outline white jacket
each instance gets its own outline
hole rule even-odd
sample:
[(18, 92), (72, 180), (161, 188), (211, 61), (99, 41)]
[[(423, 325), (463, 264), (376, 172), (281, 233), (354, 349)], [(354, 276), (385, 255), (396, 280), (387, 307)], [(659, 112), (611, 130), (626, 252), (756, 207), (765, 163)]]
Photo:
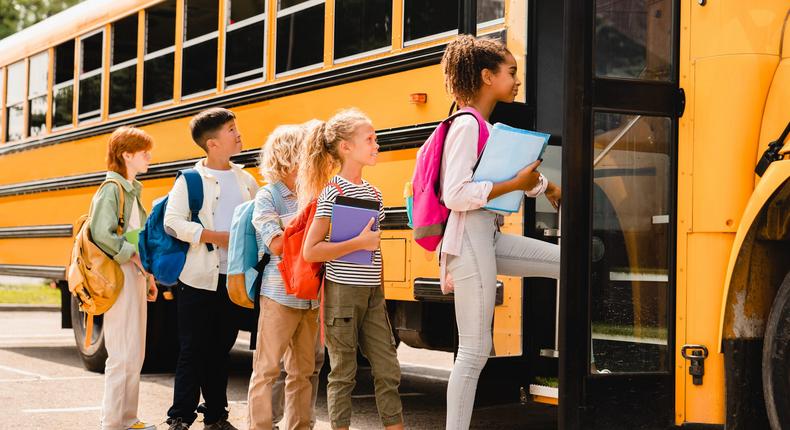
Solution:
[[(180, 281), (192, 287), (205, 290), (216, 291), (219, 277), (219, 253), (215, 245), (213, 251), (209, 251), (205, 243), (199, 241), (203, 229), (214, 230), (214, 213), (220, 193), (220, 185), (216, 178), (207, 171), (204, 166), (205, 158), (200, 160), (195, 164), (195, 168), (202, 178), (204, 196), (203, 203), (198, 216), (203, 225), (190, 221), (191, 217), (188, 201), (185, 178), (179, 177), (170, 192), (164, 218), (164, 225), (167, 233), (182, 241), (190, 243), (190, 247), (187, 253), (185, 265), (179, 277)], [(241, 194), (245, 201), (253, 199), (258, 189), (257, 180), (250, 174), (243, 170), (243, 166), (231, 163), (231, 169), (236, 175)]]

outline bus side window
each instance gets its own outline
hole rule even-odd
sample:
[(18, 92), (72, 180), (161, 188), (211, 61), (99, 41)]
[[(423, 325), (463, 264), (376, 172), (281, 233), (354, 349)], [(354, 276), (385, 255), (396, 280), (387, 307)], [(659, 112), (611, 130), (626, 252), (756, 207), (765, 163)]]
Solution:
[(278, 5), (277, 19), (276, 66), (276, 73), (295, 72), (312, 68), (319, 67), (323, 64), (324, 24), (325, 4), (320, 0), (279, 0)]
[(216, 90), (218, 37), (218, 2), (214, 0), (186, 0), (185, 5), (185, 25), (183, 51), (182, 82), (181, 96), (198, 95)]
[(143, 105), (148, 106), (169, 101), (173, 96), (175, 37), (175, 24), (176, 4), (175, 0), (168, 0), (164, 2), (151, 7), (146, 10), (146, 41), (144, 61)]
[(334, 51), (335, 62), (391, 46), (392, 32), (392, 0), (335, 0)]
[(21, 140), (24, 136), (24, 106), (25, 96), (24, 92), (25, 84), (25, 59), (9, 66), (8, 71), (6, 108), (7, 130), (6, 141), (11, 142)]
[(46, 51), (30, 57), (29, 70), (29, 79), (28, 98), (29, 102), (28, 119), (28, 136), (38, 136), (46, 133), (47, 92), (49, 69), (49, 53)]
[(75, 42), (71, 40), (58, 45), (55, 49), (55, 57), (52, 104), (52, 123), (53, 129), (63, 128), (72, 125), (73, 121), (73, 101), (74, 79), (74, 64)]
[(137, 52), (138, 14), (133, 14), (118, 21), (112, 25), (112, 44), (110, 78), (109, 115), (134, 111), (136, 102)]
[(228, 87), (265, 78), (266, 9), (266, 0), (229, 0), (229, 15), (226, 25), (224, 85)]
[(102, 30), (87, 36), (83, 36), (80, 40), (80, 52), (81, 58), (79, 72), (78, 117), (78, 122), (83, 122), (98, 119), (101, 114), (102, 67), (103, 61), (104, 31)]

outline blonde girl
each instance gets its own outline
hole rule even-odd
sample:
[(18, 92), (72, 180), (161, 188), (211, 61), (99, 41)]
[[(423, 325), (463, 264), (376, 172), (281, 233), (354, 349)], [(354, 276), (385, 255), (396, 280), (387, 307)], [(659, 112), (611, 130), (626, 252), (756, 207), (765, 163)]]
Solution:
[[(479, 375), (492, 351), (492, 323), (495, 299), (497, 274), (512, 276), (558, 278), (560, 253), (557, 245), (519, 236), (500, 233), (499, 228), (502, 223), (501, 216), (482, 208), (489, 200), (512, 191), (523, 190), (530, 198), (544, 194), (555, 207), (560, 204), (560, 188), (536, 171), (540, 160), (523, 169), (513, 179), (498, 183), (472, 181), (472, 175), (477, 156), (478, 123), (471, 115), (463, 115), (454, 120), (447, 134), (440, 178), (443, 201), (451, 211), (446, 227), (441, 248), (442, 276), (447, 288), (454, 289), (456, 315), (459, 337), (458, 354), (448, 383), (446, 429), (469, 429)], [(513, 102), (520, 84), (517, 74), (517, 66), (513, 55), (498, 41), (463, 35), (451, 42), (446, 49), (441, 63), (447, 88), (460, 107), (476, 109), (487, 121), (497, 102)]]
[[(352, 413), (351, 394), (354, 387), (357, 368), (357, 348), (370, 360), (374, 381), (377, 405), (382, 424), (388, 429), (402, 429), (402, 406), (398, 391), (400, 380), (400, 367), (396, 356), (395, 342), (386, 312), (382, 287), (382, 265), (379, 245), (381, 232), (373, 229), (373, 217), (357, 237), (343, 242), (329, 243), (327, 237), (329, 232), (332, 208), (341, 188), (344, 196), (375, 201), (379, 204), (379, 223), (384, 217), (380, 191), (362, 178), (363, 167), (376, 165), (379, 148), (374, 127), (369, 118), (357, 109), (343, 110), (312, 130), (307, 140), (297, 179), (297, 193), (303, 206), (317, 196), (318, 200), (317, 210), (303, 246), (303, 256), (308, 262), (326, 262), (324, 301), (324, 318), (326, 341), (331, 366), (327, 388), (327, 402), (332, 429), (346, 429), (350, 427)], [(366, 265), (343, 262), (336, 259), (351, 252), (364, 249), (373, 253), (372, 264)]]
[[(142, 429), (153, 430), (154, 426), (140, 422), (137, 415), (140, 375), (145, 354), (147, 301), (156, 300), (157, 290), (153, 281), (147, 283), (149, 275), (143, 270), (137, 250), (137, 236), (146, 219), (146, 213), (140, 201), (142, 186), (135, 176), (147, 172), (151, 160), (152, 138), (142, 130), (130, 127), (120, 127), (111, 134), (108, 146), (106, 179), (118, 181), (122, 189), (111, 183), (102, 184), (93, 199), (93, 210), (89, 227), (92, 240), (106, 253), (119, 263), (124, 275), (124, 284), (115, 304), (104, 314), (103, 329), (108, 357), (105, 366), (105, 383), (101, 417), (102, 429), (109, 430)], [(123, 235), (117, 235), (120, 192), (124, 192), (123, 225)]]

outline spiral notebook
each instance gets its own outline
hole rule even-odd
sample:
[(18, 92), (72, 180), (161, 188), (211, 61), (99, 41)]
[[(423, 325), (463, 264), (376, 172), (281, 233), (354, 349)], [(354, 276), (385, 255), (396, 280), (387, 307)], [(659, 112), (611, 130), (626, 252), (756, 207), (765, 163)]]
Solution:
[[(495, 123), (473, 176), (473, 181), (488, 181), (496, 183), (514, 178), (520, 170), (542, 157), (549, 140), (549, 134), (516, 128), (499, 123)], [(488, 201), (484, 208), (499, 212), (509, 213), (518, 212), (524, 195), (524, 191), (514, 191)]]
[[(343, 196), (337, 196), (332, 211), (330, 235), (330, 242), (342, 242), (353, 238), (359, 235), (366, 226), (370, 219), (374, 219), (372, 230), (378, 230), (379, 208), (379, 202), (371, 200), (362, 199)], [(336, 260), (357, 264), (368, 265), (373, 265), (373, 252), (364, 250), (359, 250), (340, 257)]]

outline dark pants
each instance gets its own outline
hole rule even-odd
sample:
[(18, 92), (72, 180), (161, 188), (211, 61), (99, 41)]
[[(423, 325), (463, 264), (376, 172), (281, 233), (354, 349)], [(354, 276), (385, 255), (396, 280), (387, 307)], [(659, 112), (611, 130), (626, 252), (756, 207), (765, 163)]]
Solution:
[(226, 275), (219, 275), (217, 291), (208, 291), (194, 288), (179, 282), (177, 302), (178, 316), (178, 330), (180, 350), (176, 369), (173, 404), (168, 413), (169, 418), (181, 418), (184, 423), (192, 423), (197, 417), (196, 410), (202, 392), (207, 410), (204, 417), (204, 423), (210, 424), (227, 417), (227, 404), (228, 362), (229, 352), (235, 342), (238, 332), (238, 323), (234, 311), (235, 305), (229, 300), (225, 283)]

